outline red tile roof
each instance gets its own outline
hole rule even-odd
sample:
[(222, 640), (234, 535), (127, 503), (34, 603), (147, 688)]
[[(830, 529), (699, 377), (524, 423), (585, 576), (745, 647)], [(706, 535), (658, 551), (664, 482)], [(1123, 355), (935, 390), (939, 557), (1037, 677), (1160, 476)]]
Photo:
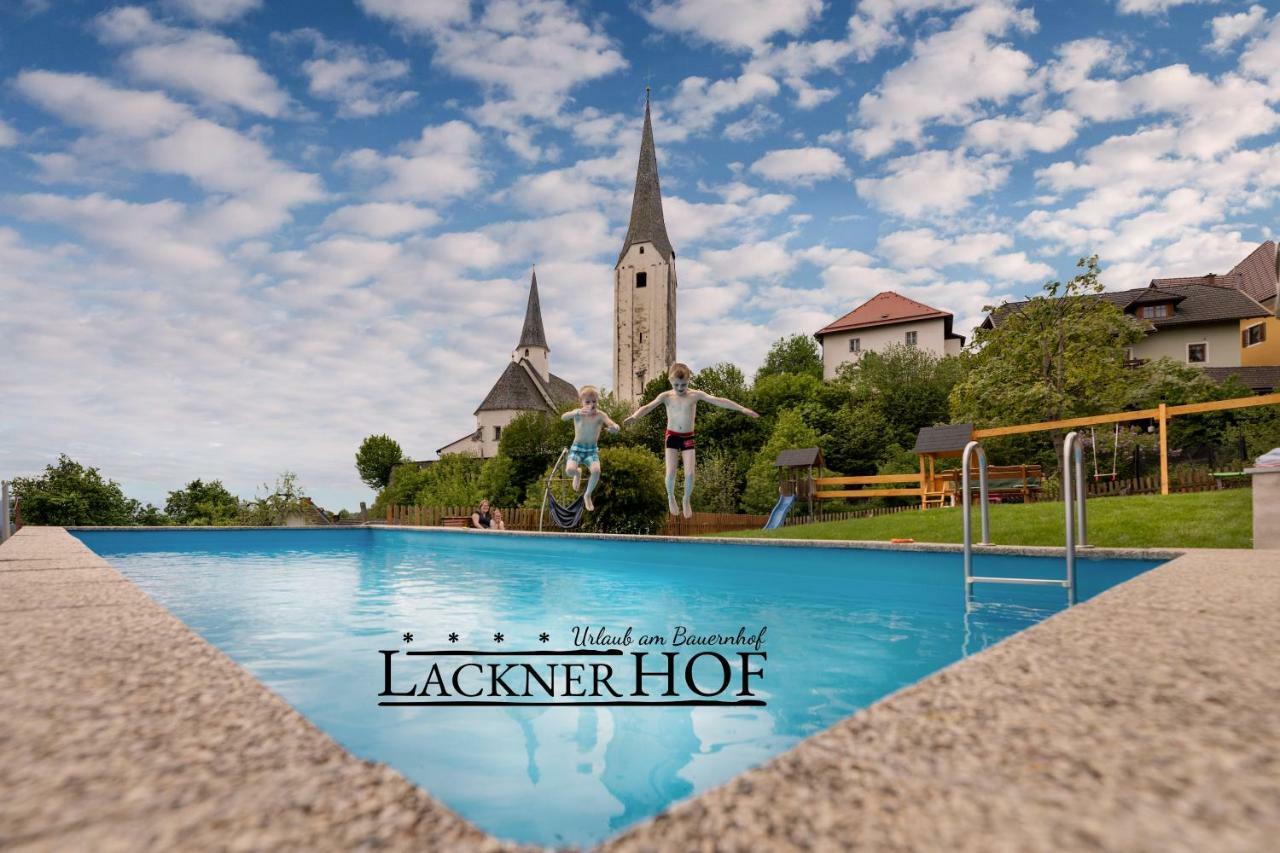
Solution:
[(932, 318), (946, 319), (949, 333), (952, 314), (944, 312), (891, 291), (886, 291), (878, 294), (852, 311), (834, 321), (815, 333), (815, 337), (821, 338), (825, 334), (854, 329), (886, 325)]

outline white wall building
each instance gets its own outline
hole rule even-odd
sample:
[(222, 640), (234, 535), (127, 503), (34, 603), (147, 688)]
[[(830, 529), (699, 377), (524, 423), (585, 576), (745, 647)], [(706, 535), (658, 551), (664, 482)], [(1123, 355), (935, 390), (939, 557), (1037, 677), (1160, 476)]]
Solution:
[(834, 379), (843, 364), (855, 363), (867, 352), (879, 351), (896, 344), (923, 349), (939, 356), (960, 354), (965, 338), (952, 332), (953, 315), (890, 291), (879, 294), (815, 333), (822, 349), (824, 380)]

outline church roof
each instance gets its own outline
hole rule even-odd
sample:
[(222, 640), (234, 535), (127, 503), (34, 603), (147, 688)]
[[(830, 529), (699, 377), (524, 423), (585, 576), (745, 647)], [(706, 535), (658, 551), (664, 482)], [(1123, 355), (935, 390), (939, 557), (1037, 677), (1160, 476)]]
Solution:
[(544, 381), (539, 373), (527, 359), (509, 363), (475, 412), (500, 410), (541, 411), (554, 413), (559, 405), (575, 401), (577, 397), (577, 391), (574, 385), (551, 373), (549, 381)]
[(538, 347), (549, 349), (544, 330), (540, 306), (536, 275), (536, 271), (532, 274), (526, 311), (520, 339), (517, 348), (532, 347)]
[(646, 100), (642, 139), (629, 225), (622, 249), (619, 255), (618, 263), (633, 244), (650, 241), (668, 262), (675, 254), (666, 230), (659, 181), (656, 155), (648, 97), (646, 92)]

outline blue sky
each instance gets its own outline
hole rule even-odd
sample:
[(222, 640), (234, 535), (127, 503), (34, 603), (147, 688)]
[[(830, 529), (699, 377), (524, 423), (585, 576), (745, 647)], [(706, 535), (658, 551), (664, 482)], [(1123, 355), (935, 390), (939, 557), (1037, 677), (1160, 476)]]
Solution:
[(697, 366), (729, 358), (751, 371), (777, 336), (814, 329), (889, 288), (950, 311), (967, 331), (988, 304), (1072, 274), (1077, 257), (1098, 252), (1109, 288), (1138, 287), (1154, 276), (1224, 271), (1276, 231), (1280, 153), (1280, 12), (1270, 3), (1145, 0), (1040, 3), (1010, 0), (647, 0), (592, 4), (559, 0), (324, 0), (169, 0), (127, 6), (60, 0), (6, 0), (0, 10), (0, 475), (32, 473), (65, 451), (153, 501), (192, 477), (219, 478), (244, 496), (288, 467), (323, 505), (347, 507), (368, 496), (351, 462), (362, 436), (387, 431), (418, 459), (473, 428), (472, 411), (501, 370), (518, 335), (530, 264), (537, 265), (554, 371), (577, 384), (609, 384), (613, 263), (625, 232), (646, 85), (650, 85), (669, 233), (679, 255), (679, 356)]

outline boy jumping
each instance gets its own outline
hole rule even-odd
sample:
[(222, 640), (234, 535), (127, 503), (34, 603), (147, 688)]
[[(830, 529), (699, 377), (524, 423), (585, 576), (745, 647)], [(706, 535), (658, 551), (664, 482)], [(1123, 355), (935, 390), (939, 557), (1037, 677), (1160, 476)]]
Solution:
[(574, 440), (569, 452), (565, 468), (567, 474), (572, 477), (573, 488), (576, 492), (581, 486), (581, 466), (587, 466), (591, 474), (583, 497), (585, 507), (589, 512), (594, 510), (591, 496), (598, 482), (601, 470), (598, 448), (598, 441), (602, 428), (606, 427), (612, 432), (617, 432), (621, 429), (610, 417), (598, 408), (599, 392), (594, 386), (586, 385), (578, 392), (582, 408), (569, 411), (562, 415), (562, 420), (573, 420), (575, 427)]
[(685, 478), (684, 482), (683, 513), (685, 518), (692, 517), (691, 499), (696, 471), (695, 436), (696, 405), (700, 401), (719, 407), (739, 412), (753, 418), (760, 417), (756, 412), (728, 399), (720, 398), (688, 387), (692, 372), (687, 365), (677, 362), (671, 366), (668, 377), (673, 389), (659, 394), (654, 400), (638, 409), (622, 422), (627, 425), (650, 413), (660, 405), (666, 405), (667, 425), (665, 436), (665, 472), (670, 514), (679, 515), (681, 508), (677, 503), (674, 491), (677, 467), (683, 458)]

